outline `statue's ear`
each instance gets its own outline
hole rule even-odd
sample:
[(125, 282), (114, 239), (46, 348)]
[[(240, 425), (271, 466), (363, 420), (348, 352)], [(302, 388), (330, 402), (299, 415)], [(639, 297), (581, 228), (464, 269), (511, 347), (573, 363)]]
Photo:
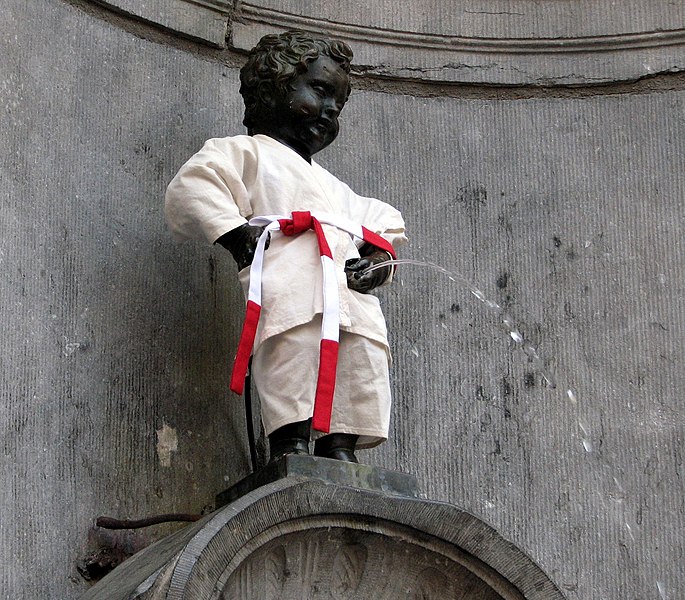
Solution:
[(268, 110), (275, 108), (277, 103), (277, 97), (275, 88), (271, 82), (266, 81), (260, 83), (257, 92), (260, 104)]

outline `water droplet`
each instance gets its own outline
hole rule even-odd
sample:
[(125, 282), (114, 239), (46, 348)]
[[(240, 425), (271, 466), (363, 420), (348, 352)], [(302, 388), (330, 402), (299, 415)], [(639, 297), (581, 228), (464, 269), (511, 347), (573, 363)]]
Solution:
[(441, 325), (444, 330), (449, 330), (449, 329), (446, 323), (442, 322)]
[(514, 330), (510, 331), (510, 335), (513, 340), (518, 343), (522, 343), (524, 341), (522, 336), (518, 331), (514, 329)]
[(411, 349), (412, 354), (413, 354), (417, 357), (419, 357), (419, 352), (415, 345)]
[(662, 600), (667, 600), (666, 591), (664, 583), (660, 581), (656, 581), (657, 588), (658, 590)]
[(578, 424), (580, 429), (581, 429), (584, 436), (589, 436), (589, 430), (579, 419)]
[(502, 318), (502, 322), (504, 326), (511, 330), (517, 329), (515, 323), (512, 318), (507, 315), (506, 315)]
[(577, 397), (573, 390), (572, 389), (568, 389), (567, 391), (567, 395), (570, 401), (575, 405), (578, 403)]
[(556, 389), (557, 385), (555, 380), (553, 376), (548, 372), (544, 370), (540, 370), (540, 373), (544, 379), (548, 388), (552, 389)]
[(77, 342), (74, 342), (70, 343), (66, 343), (63, 352), (64, 356), (69, 356), (73, 354), (73, 353), (81, 348), (81, 343)]
[(522, 347), (523, 351), (531, 358), (537, 361), (539, 361), (540, 360), (537, 352), (535, 347), (529, 342), (525, 342)]
[(593, 450), (593, 446), (591, 442), (589, 440), (585, 439), (582, 441), (584, 448), (587, 453), (591, 453)]

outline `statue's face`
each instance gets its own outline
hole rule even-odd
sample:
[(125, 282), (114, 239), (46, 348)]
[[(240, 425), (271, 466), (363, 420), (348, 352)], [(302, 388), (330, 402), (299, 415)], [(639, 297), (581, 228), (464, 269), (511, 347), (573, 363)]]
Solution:
[(313, 155), (329, 145), (337, 137), (339, 129), (338, 117), (346, 101), (349, 87), (349, 79), (347, 73), (339, 67), (338, 63), (324, 54), (308, 65), (308, 70), (291, 81), (291, 91), (276, 102), (268, 134), (291, 147), (307, 160)]

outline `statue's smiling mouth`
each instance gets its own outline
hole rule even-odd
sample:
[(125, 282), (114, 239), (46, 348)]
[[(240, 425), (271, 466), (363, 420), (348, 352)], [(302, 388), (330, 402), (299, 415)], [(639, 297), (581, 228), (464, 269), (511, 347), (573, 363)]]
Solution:
[(327, 121), (320, 120), (316, 120), (311, 123), (309, 127), (309, 131), (317, 138), (324, 140), (332, 136), (333, 134), (333, 128), (331, 123)]

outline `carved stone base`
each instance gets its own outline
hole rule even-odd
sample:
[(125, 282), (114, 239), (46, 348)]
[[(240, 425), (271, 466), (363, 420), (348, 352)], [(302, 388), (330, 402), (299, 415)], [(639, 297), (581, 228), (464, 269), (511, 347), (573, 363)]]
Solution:
[(84, 600), (162, 599), (215, 600), (385, 599), (506, 600), (561, 600), (564, 596), (531, 560), (479, 519), (451, 505), (416, 498), (415, 480), (409, 475), (311, 457), (290, 457), (251, 477), (218, 497), (233, 501), (206, 518), (140, 552), (111, 573), (84, 596)]

